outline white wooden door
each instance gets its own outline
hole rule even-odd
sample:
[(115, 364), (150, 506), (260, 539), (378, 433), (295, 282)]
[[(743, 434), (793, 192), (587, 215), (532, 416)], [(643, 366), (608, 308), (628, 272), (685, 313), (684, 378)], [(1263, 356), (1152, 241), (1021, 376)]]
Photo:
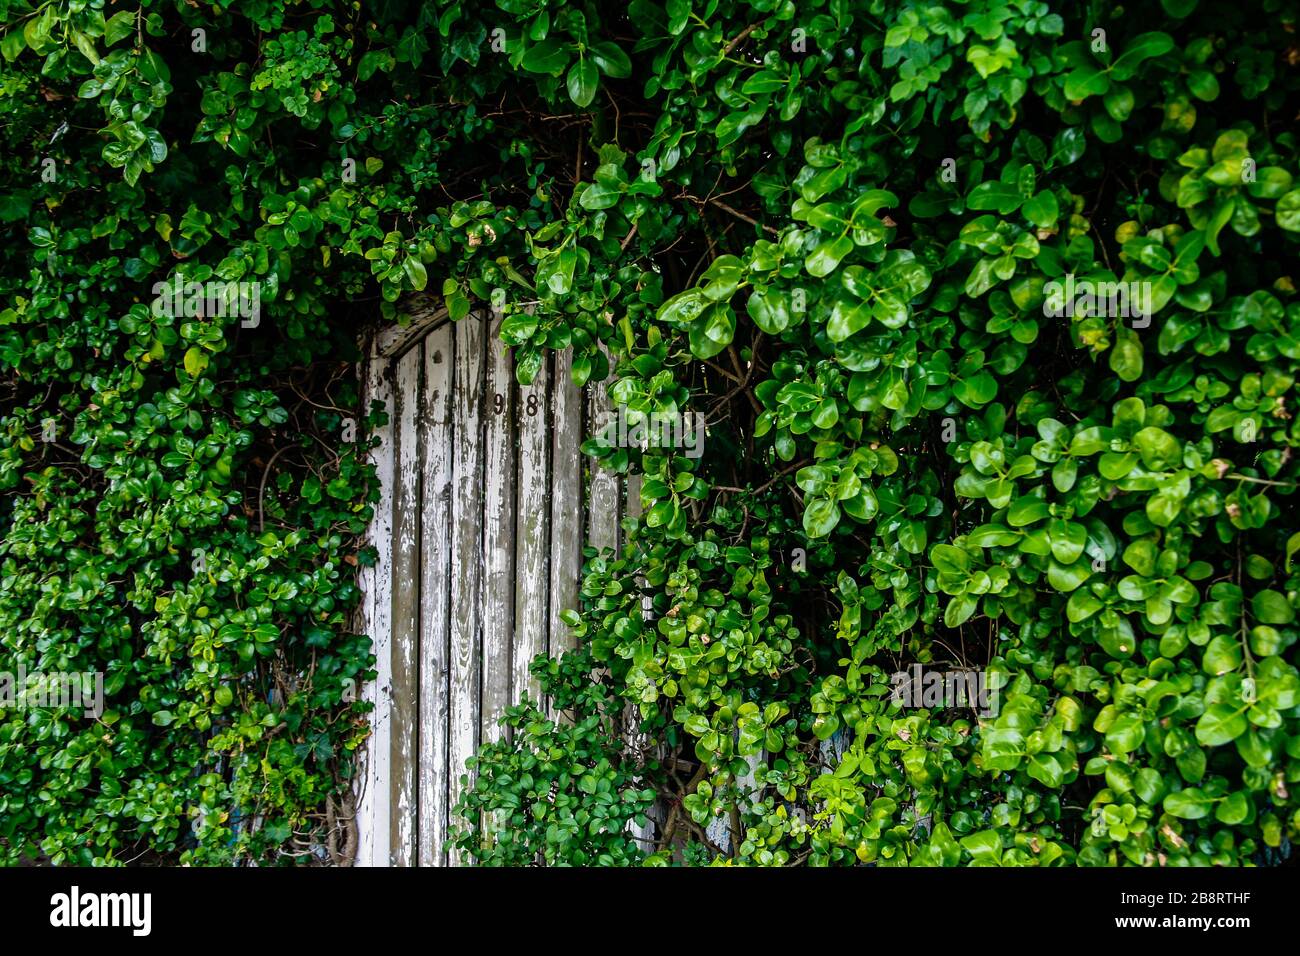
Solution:
[(378, 678), (362, 691), (375, 705), (366, 763), (358, 788), (359, 865), (454, 865), (464, 862), (446, 843), (452, 808), (461, 794), (464, 763), (483, 742), (499, 735), (498, 717), (526, 691), (538, 694), (527, 665), (538, 653), (560, 654), (573, 640), (558, 614), (577, 605), (583, 542), (616, 549), (625, 488), (615, 475), (588, 471), (579, 450), (586, 420), (603, 413), (604, 388), (591, 389), (589, 398), (571, 384), (569, 353), (551, 355), (529, 387), (516, 384), (512, 356), (497, 335), (500, 317), (486, 312), (450, 322), (444, 312), (424, 303), (413, 309), (410, 326), (385, 330), (372, 338), (363, 379), (365, 402), (382, 401), (390, 417), (373, 452), (382, 491), (368, 540), (379, 552), (375, 567), (362, 569), (357, 630), (374, 638)]

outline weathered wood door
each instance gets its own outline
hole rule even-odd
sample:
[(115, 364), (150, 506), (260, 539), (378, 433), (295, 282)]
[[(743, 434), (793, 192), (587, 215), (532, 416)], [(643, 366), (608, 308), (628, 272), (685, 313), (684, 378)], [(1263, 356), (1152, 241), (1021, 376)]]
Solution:
[(583, 543), (616, 548), (623, 489), (613, 474), (587, 474), (580, 449), (585, 421), (602, 413), (603, 389), (591, 389), (590, 401), (571, 383), (569, 353), (550, 357), (530, 386), (517, 385), (510, 350), (498, 340), (499, 315), (473, 314), (452, 323), (441, 310), (418, 304), (410, 326), (385, 329), (371, 340), (363, 380), (366, 402), (383, 401), (390, 417), (373, 452), (381, 483), (381, 498), (369, 538), (380, 554), (375, 567), (363, 569), (359, 630), (375, 639), (378, 679), (362, 691), (376, 706), (358, 801), (359, 865), (454, 865), (462, 862), (446, 841), (452, 808), (461, 794), (465, 760), (500, 731), (497, 718), (527, 690), (537, 696), (527, 665), (539, 652), (559, 653), (573, 642), (558, 614), (577, 605)]

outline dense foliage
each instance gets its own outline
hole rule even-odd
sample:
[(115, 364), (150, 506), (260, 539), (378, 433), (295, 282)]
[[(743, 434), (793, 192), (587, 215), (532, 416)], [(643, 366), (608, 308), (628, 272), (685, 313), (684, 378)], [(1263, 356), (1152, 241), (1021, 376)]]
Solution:
[[(0, 858), (123, 863), (147, 854), (205, 862), (298, 859), (315, 842), (346, 858), (346, 788), (367, 724), (351, 693), (371, 664), (366, 637), (348, 631), (359, 533), (374, 493), (361, 439), (377, 410), (359, 409), (349, 363), (358, 326), (415, 289), (442, 295), (454, 318), (494, 305), (525, 382), (549, 350), (573, 349), (575, 380), (603, 383), (626, 410), (707, 415), (704, 455), (587, 441), (592, 461), (645, 478), (625, 555), (592, 554), (574, 624), (582, 650), (534, 665), (562, 720), (526, 702), (508, 712), (510, 736), (480, 752), (460, 843), (485, 862), (1037, 865), (1273, 863), (1287, 856), (1300, 824), (1300, 676), (1297, 672), (1294, 378), (1300, 365), (1300, 308), (1293, 271), (1300, 242), (1296, 9), (1283, 1), (1167, 0), (1151, 4), (846, 0), (633, 0), (626, 5), (543, 1), (153, 3), (113, 12), (97, 0), (0, 0), (6, 138), (0, 216), (12, 233), (1, 275), (0, 648), (28, 670), (105, 671), (106, 710), (99, 718), (0, 711)], [(891, 674), (911, 665), (980, 671), (999, 697), (995, 716), (960, 707), (909, 707), (891, 697)], [(156, 314), (153, 284), (260, 281), (262, 318)], [(1121, 281), (1150, 292), (1150, 315), (1061, 308), (1060, 284)], [(628, 832), (655, 801), (660, 824), (649, 846)]]

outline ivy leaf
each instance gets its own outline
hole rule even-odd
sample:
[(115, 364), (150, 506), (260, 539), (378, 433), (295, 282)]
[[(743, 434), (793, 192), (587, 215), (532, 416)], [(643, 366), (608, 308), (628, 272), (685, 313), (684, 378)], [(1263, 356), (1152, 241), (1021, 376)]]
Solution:
[(1278, 200), (1275, 209), (1275, 221), (1280, 228), (1293, 232), (1300, 232), (1300, 189), (1296, 189), (1287, 193)]
[(1145, 738), (1145, 729), (1142, 720), (1135, 715), (1127, 714), (1116, 719), (1106, 731), (1106, 745), (1114, 754), (1127, 754), (1137, 750)]
[(1209, 814), (1213, 806), (1213, 799), (1209, 797), (1199, 788), (1187, 788), (1170, 793), (1166, 796), (1163, 804), (1165, 811), (1176, 817), (1191, 820), (1201, 819)]
[(835, 501), (826, 497), (816, 497), (808, 500), (803, 515), (803, 528), (810, 538), (824, 538), (830, 533), (840, 521), (840, 509)]
[(115, 14), (105, 22), (104, 42), (106, 46), (110, 47), (134, 33), (136, 29), (137, 11), (123, 10)]
[(1209, 707), (1196, 724), (1195, 735), (1198, 742), (1205, 746), (1220, 746), (1231, 742), (1247, 730), (1248, 722), (1243, 713), (1226, 704), (1214, 704)]
[(1143, 367), (1143, 348), (1136, 334), (1129, 330), (1121, 329), (1116, 336), (1116, 341), (1111, 351), (1109, 362), (1110, 367), (1122, 381), (1133, 382), (1142, 377)]
[(1039, 753), (1031, 756), (1025, 768), (1028, 775), (1051, 789), (1059, 789), (1064, 781), (1065, 772), (1054, 753)]
[(1142, 34), (1134, 38), (1110, 67), (1110, 72), (1115, 81), (1124, 82), (1134, 77), (1140, 64), (1145, 60), (1165, 54), (1174, 48), (1174, 41), (1168, 34), (1156, 31)]
[(1232, 826), (1245, 822), (1251, 815), (1252, 807), (1247, 794), (1243, 791), (1236, 791), (1229, 794), (1219, 802), (1215, 810), (1215, 818), (1220, 822)]
[(1295, 620), (1295, 613), (1285, 595), (1277, 591), (1271, 590), (1264, 590), (1257, 593), (1252, 599), (1252, 611), (1259, 622), (1270, 625), (1289, 625)]
[(566, 85), (570, 98), (577, 106), (585, 108), (591, 104), (594, 99), (599, 86), (599, 74), (596, 64), (592, 59), (580, 58), (570, 69), (567, 76)]
[(417, 258), (409, 255), (403, 262), (403, 269), (414, 290), (419, 291), (424, 290), (427, 284), (427, 270), (423, 263)]
[(776, 335), (783, 331), (790, 325), (791, 313), (787, 296), (779, 290), (771, 288), (753, 290), (747, 302), (747, 310), (760, 329), (767, 334)]
[(1239, 639), (1234, 635), (1220, 635), (1213, 638), (1206, 647), (1202, 665), (1204, 672), (1217, 676), (1233, 672), (1242, 665), (1242, 653)]
[(963, 594), (956, 597), (949, 603), (945, 611), (944, 620), (945, 626), (952, 628), (957, 628), (971, 617), (978, 607), (978, 598), (974, 595)]
[(690, 347), (693, 355), (701, 360), (712, 358), (728, 346), (734, 337), (735, 325), (735, 315), (726, 301), (713, 303), (692, 322), (689, 332)]
[(526, 70), (536, 73), (558, 75), (562, 72), (570, 57), (570, 50), (553, 38), (546, 38), (536, 44), (529, 46), (521, 61), (521, 66)]
[(1002, 850), (1000, 838), (996, 830), (985, 830), (963, 837), (960, 842), (963, 848), (971, 854), (974, 864), (987, 866), (998, 865), (1001, 861)]
[(191, 377), (196, 378), (208, 367), (209, 360), (205, 352), (197, 347), (191, 347), (184, 355), (183, 364), (186, 371)]
[(976, 210), (995, 210), (1001, 215), (1008, 215), (1020, 207), (1024, 199), (1016, 186), (998, 181), (989, 181), (976, 186), (967, 197), (967, 207)]
[(1055, 195), (1047, 190), (1043, 190), (1025, 202), (1021, 210), (1022, 214), (1031, 222), (1041, 228), (1047, 228), (1053, 226), (1059, 218), (1059, 208)]
[(809, 274), (819, 278), (827, 276), (837, 268), (840, 262), (854, 247), (853, 241), (846, 235), (835, 239), (827, 239), (820, 243), (808, 256), (805, 260), (805, 267)]
[(832, 342), (841, 342), (867, 326), (872, 316), (872, 309), (869, 303), (860, 301), (852, 302), (837, 299), (827, 324), (827, 335)]
[(626, 78), (631, 75), (632, 67), (629, 57), (616, 44), (606, 41), (597, 41), (586, 49), (592, 60), (602, 73), (608, 76), (616, 78)]
[(1071, 101), (1081, 101), (1090, 96), (1105, 94), (1110, 88), (1110, 77), (1104, 68), (1092, 65), (1077, 67), (1066, 77), (1064, 90), (1066, 98)]

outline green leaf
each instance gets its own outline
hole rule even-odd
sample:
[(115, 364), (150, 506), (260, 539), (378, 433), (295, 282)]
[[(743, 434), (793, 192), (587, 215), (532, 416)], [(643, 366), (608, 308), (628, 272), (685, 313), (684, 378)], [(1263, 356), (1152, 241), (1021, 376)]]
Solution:
[(1141, 719), (1134, 715), (1125, 714), (1121, 716), (1114, 721), (1106, 732), (1106, 745), (1114, 754), (1127, 754), (1137, 750), (1145, 738), (1145, 728)]
[(835, 239), (827, 239), (821, 242), (805, 259), (805, 267), (809, 274), (815, 277), (820, 278), (827, 276), (837, 268), (840, 262), (854, 247), (853, 241), (846, 235)]
[(772, 288), (754, 289), (747, 302), (747, 309), (754, 322), (766, 334), (777, 335), (789, 326), (791, 321), (791, 312), (788, 298), (782, 291)]
[(197, 378), (208, 367), (209, 361), (207, 354), (201, 349), (197, 347), (192, 347), (186, 351), (183, 361), (184, 368), (191, 377)]
[(600, 71), (608, 76), (616, 78), (626, 78), (631, 75), (632, 67), (629, 57), (614, 43), (607, 41), (600, 41), (590, 45), (587, 50), (593, 61)]
[(945, 626), (956, 629), (974, 614), (978, 606), (978, 600), (976, 596), (962, 594), (950, 601), (945, 611), (944, 620)]
[(617, 205), (624, 194), (624, 190), (615, 186), (600, 182), (593, 182), (584, 187), (579, 197), (579, 202), (582, 208), (593, 211), (610, 208)]
[(1087, 540), (1087, 530), (1082, 524), (1061, 519), (1052, 519), (1048, 526), (1052, 554), (1057, 561), (1064, 565), (1071, 565), (1081, 557)]
[(1115, 60), (1110, 69), (1113, 79), (1122, 82), (1129, 80), (1136, 74), (1141, 63), (1145, 60), (1165, 54), (1174, 48), (1174, 41), (1168, 34), (1161, 32), (1148, 32), (1135, 37), (1126, 47), (1123, 53)]
[(656, 318), (660, 321), (675, 327), (680, 328), (695, 320), (709, 304), (702, 291), (696, 288), (692, 288), (672, 297), (659, 307)]
[(1287, 193), (1278, 200), (1275, 209), (1275, 219), (1278, 226), (1283, 229), (1293, 232), (1300, 232), (1300, 188)]
[(1210, 706), (1197, 722), (1195, 730), (1195, 735), (1198, 742), (1205, 746), (1220, 746), (1231, 742), (1247, 730), (1248, 722), (1243, 713), (1226, 704), (1215, 704)]
[(423, 263), (417, 258), (409, 255), (403, 262), (403, 269), (414, 290), (419, 291), (424, 290), (427, 284), (427, 270)]
[(727, 347), (733, 339), (735, 330), (735, 316), (729, 305), (725, 301), (713, 303), (692, 322), (689, 332), (689, 340), (692, 353), (695, 357), (703, 360), (711, 358)]
[(1240, 640), (1234, 635), (1224, 635), (1215, 636), (1206, 647), (1203, 657), (1202, 667), (1205, 672), (1216, 676), (1233, 672), (1242, 665), (1242, 652)]
[(827, 335), (832, 342), (842, 342), (868, 325), (872, 316), (872, 308), (868, 302), (837, 300), (833, 308), (826, 327)]
[(1002, 849), (999, 834), (994, 830), (985, 830), (962, 837), (960, 842), (963, 848), (971, 854), (975, 865), (983, 865), (987, 866), (996, 865), (1001, 862)]
[(1077, 67), (1066, 76), (1064, 90), (1066, 98), (1071, 101), (1081, 101), (1093, 95), (1100, 95), (1106, 93), (1110, 88), (1110, 77), (1104, 68), (1093, 65)]
[(1271, 625), (1284, 625), (1291, 624), (1295, 619), (1295, 613), (1285, 595), (1273, 590), (1263, 590), (1254, 595), (1252, 599), (1252, 611), (1257, 620), (1261, 623)]
[(1054, 789), (1060, 788), (1064, 781), (1065, 771), (1054, 753), (1040, 753), (1030, 756), (1025, 769), (1030, 777), (1039, 781), (1049, 788)]
[(813, 538), (819, 538), (826, 537), (840, 521), (840, 509), (833, 499), (822, 497), (807, 500), (803, 518), (803, 526), (806, 533)]
[(1161, 471), (1177, 467), (1182, 462), (1182, 448), (1174, 437), (1160, 428), (1149, 426), (1140, 430), (1133, 438), (1133, 443), (1142, 457), (1143, 464), (1148, 470)]
[(1252, 806), (1245, 791), (1234, 791), (1219, 801), (1215, 811), (1215, 816), (1218, 821), (1231, 826), (1235, 826), (1245, 822), (1251, 816)]
[(1122, 381), (1134, 382), (1142, 376), (1143, 368), (1143, 348), (1138, 336), (1130, 330), (1120, 329), (1116, 335), (1116, 340), (1110, 354), (1109, 366)]
[(571, 289), (577, 261), (577, 249), (572, 245), (568, 245), (553, 254), (554, 265), (547, 277), (547, 285), (554, 294), (565, 294)]
[(567, 77), (566, 84), (570, 99), (578, 106), (584, 108), (590, 105), (594, 99), (599, 86), (599, 74), (596, 64), (592, 59), (580, 58), (569, 70)]
[(1213, 807), (1214, 800), (1209, 797), (1199, 788), (1186, 788), (1179, 791), (1174, 791), (1166, 796), (1163, 805), (1166, 812), (1179, 818), (1193, 820), (1202, 818), (1208, 815)]
[(1192, 94), (1202, 101), (1211, 102), (1218, 98), (1220, 91), (1218, 80), (1212, 72), (1204, 69), (1191, 71), (1187, 77), (1188, 88)]
[(1089, 563), (1085, 561), (1078, 561), (1069, 565), (1063, 565), (1054, 559), (1049, 562), (1048, 575), (1048, 582), (1056, 590), (1067, 593), (1073, 591), (1086, 581), (1092, 575)]
[(553, 38), (546, 38), (539, 43), (529, 46), (522, 59), (521, 64), (524, 69), (530, 72), (554, 75), (562, 73), (570, 58), (570, 50)]
[(1016, 186), (998, 181), (989, 181), (977, 185), (967, 197), (967, 208), (975, 210), (995, 210), (1001, 215), (1008, 215), (1020, 207), (1024, 199)]
[(133, 10), (122, 10), (115, 14), (106, 21), (104, 37), (105, 45), (111, 47), (121, 40), (133, 34), (136, 30), (137, 12)]
[(1059, 218), (1059, 207), (1055, 195), (1047, 190), (1043, 190), (1024, 203), (1021, 209), (1022, 214), (1031, 222), (1041, 228), (1047, 228), (1053, 226)]

